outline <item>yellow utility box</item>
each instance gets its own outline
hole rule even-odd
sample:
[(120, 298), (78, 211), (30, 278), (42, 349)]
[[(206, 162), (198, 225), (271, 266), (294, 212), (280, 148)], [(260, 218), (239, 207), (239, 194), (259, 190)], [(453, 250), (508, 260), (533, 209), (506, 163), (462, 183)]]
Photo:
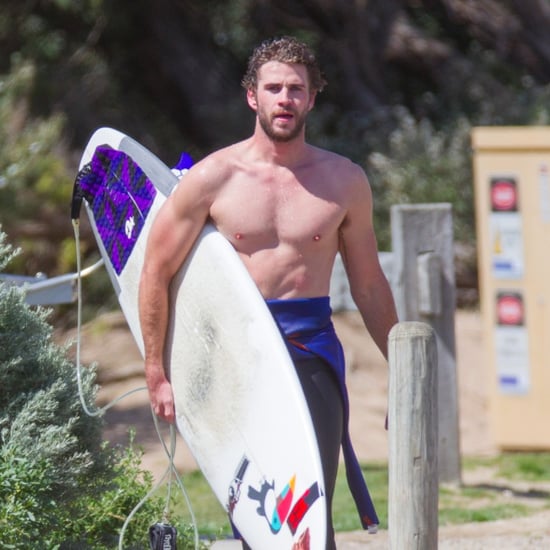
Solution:
[(472, 133), (481, 309), (484, 331), (485, 358), (490, 367), (490, 423), (495, 443), (500, 449), (550, 449), (550, 127), (477, 127)]

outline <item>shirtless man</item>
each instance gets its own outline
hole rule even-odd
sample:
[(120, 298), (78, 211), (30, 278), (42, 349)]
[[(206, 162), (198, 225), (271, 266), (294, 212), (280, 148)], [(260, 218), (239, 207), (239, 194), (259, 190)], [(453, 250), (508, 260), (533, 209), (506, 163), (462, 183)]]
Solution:
[[(272, 311), (287, 339), (312, 415), (323, 460), (329, 520), (328, 548), (335, 548), (330, 509), (341, 442), (349, 472), (356, 466), (350, 482), (364, 527), (377, 523), (376, 514), (362, 506), (366, 487), (356, 487), (363, 482), (347, 431), (348, 406), (344, 380), (343, 356), (330, 321), (329, 286), (335, 255), (340, 252), (344, 261), (353, 298), (370, 333), (383, 354), (387, 357), (387, 336), (397, 319), (390, 288), (380, 266), (372, 219), (372, 195), (365, 173), (360, 167), (343, 157), (305, 142), (305, 121), (324, 82), (313, 54), (305, 45), (290, 37), (263, 42), (253, 53), (243, 83), (248, 104), (256, 114), (254, 133), (250, 138), (210, 154), (190, 170), (162, 208), (151, 230), (140, 287), (140, 315), (145, 347), (145, 373), (153, 408), (158, 417), (174, 422), (174, 403), (171, 386), (163, 365), (163, 351), (168, 319), (168, 289), (171, 279), (182, 263), (206, 221), (210, 220), (235, 248)], [(319, 326), (298, 326), (302, 317), (309, 319), (319, 317)], [(311, 337), (312, 330), (319, 332), (319, 342)], [(292, 317), (291, 326), (284, 327), (288, 314)], [(300, 339), (300, 330), (308, 337)]]

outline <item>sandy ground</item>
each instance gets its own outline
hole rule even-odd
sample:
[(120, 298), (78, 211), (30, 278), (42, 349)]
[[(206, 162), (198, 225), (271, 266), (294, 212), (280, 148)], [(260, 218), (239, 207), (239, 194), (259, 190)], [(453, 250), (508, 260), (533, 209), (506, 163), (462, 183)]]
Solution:
[[(362, 325), (357, 313), (345, 313), (335, 316), (335, 325), (346, 352), (351, 410), (351, 433), (360, 461), (387, 460), (388, 445), (384, 422), (387, 405), (387, 366)], [(474, 311), (458, 311), (456, 317), (457, 371), (459, 384), (460, 444), (462, 456), (490, 455), (498, 452), (491, 439), (487, 406), (487, 388), (489, 375), (484, 365), (483, 358), (481, 322), (479, 313)], [(121, 316), (117, 313), (102, 317), (100, 321), (85, 328), (82, 334), (82, 363), (98, 362), (101, 386), (98, 402), (105, 403), (131, 389), (144, 387), (141, 358)], [(515, 520), (439, 527), (439, 547), (445, 549), (493, 549), (550, 548), (550, 511), (546, 510), (529, 517)], [(113, 442), (126, 442), (128, 426), (136, 427), (136, 442), (144, 448), (143, 466), (159, 477), (167, 466), (167, 460), (163, 452), (153, 425), (146, 391), (140, 391), (126, 398), (107, 412), (105, 438)], [(360, 532), (338, 534), (338, 547), (343, 550), (388, 548), (388, 533), (383, 531), (375, 536)], [(188, 471), (197, 467), (179, 436), (175, 462), (180, 471)], [(464, 478), (464, 483), (485, 481)]]

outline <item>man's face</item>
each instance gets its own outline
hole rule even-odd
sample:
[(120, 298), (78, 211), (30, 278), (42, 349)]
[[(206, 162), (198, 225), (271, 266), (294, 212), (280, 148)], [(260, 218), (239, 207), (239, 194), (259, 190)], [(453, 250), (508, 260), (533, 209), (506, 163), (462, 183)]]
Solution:
[(306, 118), (314, 103), (315, 94), (310, 92), (307, 70), (304, 65), (288, 64), (275, 61), (271, 61), (259, 67), (256, 92), (250, 89), (247, 93), (248, 102), (251, 108), (256, 111), (260, 125), (267, 136), (274, 141), (287, 142), (292, 140), (303, 133)]

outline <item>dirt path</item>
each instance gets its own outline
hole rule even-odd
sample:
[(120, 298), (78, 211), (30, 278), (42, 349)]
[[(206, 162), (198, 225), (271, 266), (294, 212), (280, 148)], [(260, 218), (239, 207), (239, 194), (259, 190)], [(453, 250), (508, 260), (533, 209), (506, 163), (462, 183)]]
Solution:
[[(541, 550), (550, 548), (550, 510), (527, 517), (512, 521), (502, 520), (491, 522), (464, 524), (457, 526), (444, 526), (439, 528), (439, 550), (510, 550), (537, 549)], [(369, 550), (385, 550), (389, 547), (388, 532), (382, 531), (375, 535), (368, 535), (361, 532), (338, 533), (337, 538), (337, 543), (339, 550), (359, 550), (365, 548)]]
[[(387, 460), (388, 446), (384, 422), (387, 404), (387, 366), (364, 329), (357, 313), (346, 313), (335, 316), (335, 325), (346, 352), (351, 409), (351, 433), (360, 461)], [(460, 427), (460, 444), (462, 454), (466, 456), (492, 455), (497, 451), (491, 440), (487, 407), (487, 392), (488, 376), (482, 356), (482, 333), (479, 313), (472, 311), (458, 311), (456, 318), (457, 365), (459, 387)], [(99, 401), (104, 403), (131, 389), (144, 387), (141, 358), (120, 314), (109, 314), (83, 332), (82, 363), (98, 362), (101, 386)], [(440, 527), (440, 549), (494, 549), (550, 548), (550, 510), (525, 518), (514, 520)], [(136, 427), (136, 442), (144, 448), (143, 466), (159, 477), (165, 469), (167, 463), (152, 422), (147, 393), (143, 390), (128, 397), (108, 412), (105, 438), (113, 442), (126, 442), (128, 426)], [(387, 532), (382, 531), (374, 537), (362, 532), (343, 533), (338, 535), (339, 548), (344, 550), (388, 548)], [(196, 467), (195, 462), (179, 437), (175, 463), (178, 468), (187, 471)]]

